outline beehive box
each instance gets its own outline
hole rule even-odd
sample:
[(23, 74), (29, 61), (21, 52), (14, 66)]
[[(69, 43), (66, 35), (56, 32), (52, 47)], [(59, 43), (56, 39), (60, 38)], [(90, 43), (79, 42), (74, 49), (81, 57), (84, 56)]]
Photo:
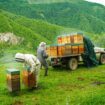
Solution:
[(30, 70), (23, 70), (22, 73), (22, 83), (23, 83), (25, 87), (29, 88), (33, 88), (36, 84), (36, 80), (35, 75), (33, 72), (30, 76)]
[(81, 33), (74, 33), (69, 35), (63, 36), (58, 36), (57, 40), (58, 44), (62, 44), (71, 43), (83, 43), (83, 34)]
[(57, 45), (51, 45), (50, 48), (50, 56), (53, 57), (57, 57), (57, 47), (58, 49)]
[(64, 44), (68, 43), (68, 37), (66, 36), (62, 36), (62, 44)]
[(58, 56), (60, 57), (65, 55), (65, 45), (63, 44), (61, 45), (59, 45), (58, 48)]
[(57, 40), (58, 44), (62, 44), (62, 36), (58, 36)]
[(72, 44), (65, 44), (65, 55), (69, 55), (72, 54), (71, 45)]
[(83, 35), (79, 33), (72, 35), (73, 38), (74, 36), (73, 43), (83, 43)]
[(70, 35), (65, 37), (67, 37), (67, 43), (71, 43)]
[(84, 44), (80, 44), (79, 47), (79, 51), (80, 55), (82, 53), (84, 53)]
[(13, 92), (21, 90), (20, 89), (20, 71), (16, 69), (8, 69), (7, 72), (7, 87), (10, 92)]
[(71, 46), (72, 54), (79, 54), (79, 46), (77, 45), (73, 45)]
[(46, 52), (48, 55), (49, 57), (50, 55), (50, 46), (47, 46), (46, 51)]

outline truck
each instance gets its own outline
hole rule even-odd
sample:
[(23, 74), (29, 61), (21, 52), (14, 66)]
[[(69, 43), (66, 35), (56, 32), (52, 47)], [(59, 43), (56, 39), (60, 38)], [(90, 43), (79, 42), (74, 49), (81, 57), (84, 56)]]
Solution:
[[(57, 37), (57, 44), (54, 44), (47, 46), (46, 51), (50, 59), (51, 65), (52, 67), (65, 66), (69, 68), (71, 70), (76, 70), (79, 64), (79, 63), (83, 62), (82, 53), (83, 55), (85, 51), (83, 38), (83, 36), (84, 38), (83, 33), (72, 33), (68, 35), (61, 35)], [(100, 64), (105, 64), (105, 50), (104, 48), (94, 47), (94, 50), (96, 54), (97, 58), (97, 60), (98, 60)]]

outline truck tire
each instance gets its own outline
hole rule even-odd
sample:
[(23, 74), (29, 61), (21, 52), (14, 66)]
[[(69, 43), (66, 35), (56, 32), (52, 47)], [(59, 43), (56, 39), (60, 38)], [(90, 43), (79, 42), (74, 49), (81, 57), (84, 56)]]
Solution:
[(101, 54), (100, 57), (100, 64), (105, 64), (105, 54)]
[(76, 70), (78, 66), (78, 60), (75, 58), (70, 58), (70, 60), (68, 62), (68, 66), (70, 70)]

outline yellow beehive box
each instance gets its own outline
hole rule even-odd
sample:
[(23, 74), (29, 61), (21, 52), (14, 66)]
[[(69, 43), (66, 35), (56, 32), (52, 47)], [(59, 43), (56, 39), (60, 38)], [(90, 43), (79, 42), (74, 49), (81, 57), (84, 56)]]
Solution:
[(57, 46), (50, 46), (50, 56), (53, 57), (57, 57)]
[(48, 55), (49, 57), (50, 55), (50, 46), (47, 46), (46, 51), (46, 52)]
[(58, 56), (62, 56), (62, 46), (59, 45), (58, 48)]
[(67, 43), (71, 43), (70, 35), (65, 37), (67, 37)]
[(74, 43), (83, 43), (83, 35), (79, 34), (75, 35), (74, 36)]
[(80, 55), (82, 53), (84, 53), (84, 45), (82, 44), (80, 45), (79, 46), (79, 51)]
[(63, 36), (62, 39), (62, 44), (64, 44), (68, 43), (67, 38), (67, 36)]
[(71, 45), (69, 44), (65, 44), (65, 55), (70, 55), (72, 53), (71, 50)]
[(79, 54), (79, 46), (75, 45), (74, 44), (71, 48), (72, 50), (72, 54)]

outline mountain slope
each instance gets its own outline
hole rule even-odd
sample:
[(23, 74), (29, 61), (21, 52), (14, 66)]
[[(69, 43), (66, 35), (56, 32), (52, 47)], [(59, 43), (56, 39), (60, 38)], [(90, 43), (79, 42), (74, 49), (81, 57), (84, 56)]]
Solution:
[[(34, 2), (39, 2), (39, 1), (35, 0), (31, 0), (32, 2), (32, 4), (31, 5), (28, 1), (30, 0), (22, 0), (18, 1), (14, 0), (5, 0), (5, 2), (1, 1), (0, 4), (0, 8), (4, 9), (5, 10), (12, 12), (16, 14), (25, 16), (31, 18), (40, 19), (51, 23), (54, 24), (60, 25), (66, 27), (74, 28), (89, 32), (96, 33), (101, 33), (105, 32), (105, 11), (105, 7), (101, 5), (93, 3), (90, 3), (86, 1), (80, 0), (66, 0), (68, 1), (61, 0), (57, 0), (56, 3), (53, 3), (49, 0), (44, 0), (42, 1), (40, 0), (40, 2), (41, 4), (34, 4)], [(43, 3), (47, 3), (45, 2), (49, 2), (49, 4), (42, 4)]]
[(1, 26), (0, 30), (1, 34), (3, 32), (11, 32), (18, 36), (19, 36), (25, 39), (21, 46), (25, 46), (29, 48), (33, 48), (37, 47), (40, 42), (43, 41), (47, 42), (48, 43), (52, 43), (52, 42), (56, 37), (56, 36), (64, 33), (68, 33), (75, 30), (76, 29), (67, 29), (60, 26), (54, 25), (47, 22), (45, 22), (41, 20), (29, 19), (25, 17), (15, 15), (5, 11), (1, 10), (0, 11), (0, 26)]

